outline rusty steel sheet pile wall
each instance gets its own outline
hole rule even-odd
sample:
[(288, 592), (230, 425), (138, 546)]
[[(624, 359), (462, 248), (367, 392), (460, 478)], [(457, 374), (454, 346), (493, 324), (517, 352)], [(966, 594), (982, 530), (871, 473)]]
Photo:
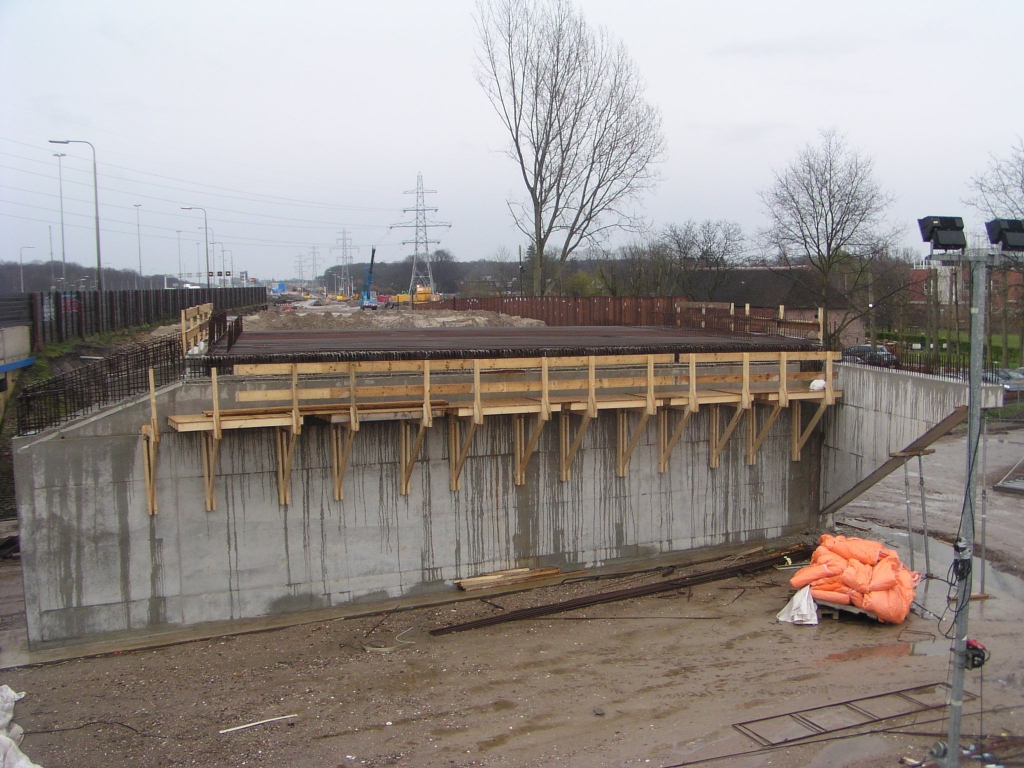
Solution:
[[(159, 514), (148, 515), (140, 425), (150, 420), (150, 399), (144, 396), (43, 434), (17, 439), (14, 450), (30, 644), (35, 648), (108, 632), (268, 615), (441, 590), (456, 579), (511, 566), (593, 567), (615, 561), (720, 544), (759, 540), (797, 531), (817, 523), (821, 441), (814, 433), (800, 462), (790, 461), (790, 433), (779, 424), (769, 431), (755, 466), (745, 462), (744, 441), (736, 436), (725, 446), (718, 469), (709, 468), (710, 408), (695, 413), (664, 474), (659, 472), (659, 446), (653, 419), (642, 434), (625, 476), (616, 474), (617, 414), (601, 411), (586, 432), (569, 480), (560, 482), (558, 425), (546, 426), (523, 485), (514, 485), (513, 416), (492, 416), (481, 425), (464, 464), (460, 491), (451, 491), (446, 416), (428, 431), (406, 496), (399, 491), (399, 421), (364, 422), (354, 440), (343, 500), (332, 496), (330, 425), (307, 422), (296, 442), (290, 505), (279, 504), (273, 429), (225, 431), (219, 454), (215, 511), (205, 511), (200, 434), (163, 431), (155, 483)], [(201, 413), (212, 402), (211, 382), (186, 380), (158, 390), (155, 402), (163, 425), (169, 413)], [(230, 400), (243, 386), (238, 377), (221, 378), (223, 396)]]

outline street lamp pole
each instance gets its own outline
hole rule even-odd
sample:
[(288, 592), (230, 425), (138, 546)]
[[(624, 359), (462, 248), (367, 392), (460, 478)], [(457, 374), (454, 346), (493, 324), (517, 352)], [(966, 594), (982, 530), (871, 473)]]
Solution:
[(207, 213), (205, 208), (192, 206), (194, 207), (182, 207), (181, 210), (201, 210), (204, 215), (204, 231), (206, 243), (206, 261), (207, 283), (207, 289), (211, 287), (210, 283), (209, 244), (209, 231), (207, 219)]
[(100, 238), (99, 211), (98, 204), (98, 182), (96, 158), (96, 153), (94, 145), (90, 142), (82, 140), (49, 140), (49, 143), (66, 145), (72, 143), (81, 143), (89, 145), (92, 151), (93, 161), (94, 191), (95, 219), (96, 248), (97, 268), (97, 290), (102, 293), (104, 290), (104, 283), (102, 273)]
[(176, 230), (177, 237), (178, 253), (179, 270), (178, 275), (179, 289), (181, 286), (183, 269), (182, 271), (181, 249), (180, 230)]
[(137, 281), (136, 290), (140, 287), (143, 276), (143, 271), (141, 253), (141, 243), (140, 220), (140, 212), (141, 204), (134, 204), (137, 215), (137, 239), (138, 247), (139, 269), (139, 276)]
[(62, 273), (62, 287), (66, 290), (66, 256), (65, 241), (64, 218), (62, 182), (62, 163), (60, 159), (67, 155), (64, 153), (53, 153), (58, 160), (59, 180), (60, 208), (61, 224)]
[(20, 277), (20, 290), (23, 295), (25, 292), (24, 282), (23, 261), (23, 251), (26, 249), (33, 249), (36, 247), (31, 245), (21, 247), (19, 253)]

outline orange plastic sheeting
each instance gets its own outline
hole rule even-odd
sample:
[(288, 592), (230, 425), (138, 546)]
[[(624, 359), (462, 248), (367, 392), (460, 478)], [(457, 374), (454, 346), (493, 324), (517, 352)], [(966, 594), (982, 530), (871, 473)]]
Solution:
[(791, 585), (798, 589), (809, 584), (813, 598), (839, 604), (852, 604), (875, 615), (882, 622), (898, 624), (904, 621), (909, 611), (920, 575), (905, 568), (894, 551), (886, 548), (879, 542), (825, 534), (820, 537), (820, 545), (812, 556), (810, 565), (799, 570), (790, 580)]

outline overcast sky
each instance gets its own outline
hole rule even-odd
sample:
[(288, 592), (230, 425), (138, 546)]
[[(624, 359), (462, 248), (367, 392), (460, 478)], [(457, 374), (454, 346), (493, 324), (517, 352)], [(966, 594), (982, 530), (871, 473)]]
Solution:
[[(473, 0), (382, 0), (378, 2), (0, 0), (0, 260), (17, 260), (22, 245), (31, 259), (48, 259), (50, 225), (56, 259), (61, 259), (57, 153), (63, 151), (66, 258), (95, 264), (91, 155), (86, 145), (50, 146), (48, 139), (85, 139), (96, 145), (104, 265), (137, 269), (136, 208), (140, 221), (143, 271), (177, 273), (179, 229), (185, 271), (195, 271), (203, 214), (180, 206), (205, 206), (213, 235), (233, 256), (236, 268), (260, 277), (294, 277), (298, 257), (316, 247), (322, 264), (338, 260), (340, 231), (347, 230), (362, 261), (377, 244), (379, 257), (395, 261), (410, 252), (411, 229), (388, 229), (391, 224), (409, 221), (417, 172), (422, 172), (436, 219), (452, 226), (430, 232), (461, 261), (490, 257), (501, 245), (513, 252), (527, 241), (513, 227), (505, 200), (522, 193), (515, 165), (502, 153), (508, 138), (474, 77)], [(1024, 2), (722, 2), (577, 0), (589, 19), (624, 40), (648, 83), (648, 99), (662, 110), (668, 153), (659, 187), (642, 202), (652, 226), (705, 218), (736, 220), (751, 237), (765, 222), (757, 191), (823, 128), (835, 127), (876, 163), (877, 179), (897, 196), (891, 217), (906, 228), (908, 245), (918, 241), (915, 219), (925, 215), (964, 215), (973, 229), (983, 220), (962, 203), (970, 178), (988, 164), (990, 153), (1005, 154), (1024, 130), (1018, 35), (1024, 34)]]

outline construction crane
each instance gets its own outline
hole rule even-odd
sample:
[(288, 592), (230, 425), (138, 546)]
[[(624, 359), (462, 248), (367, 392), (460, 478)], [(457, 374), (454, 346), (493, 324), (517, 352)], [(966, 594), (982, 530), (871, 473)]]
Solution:
[(367, 266), (364, 278), (364, 283), (360, 300), (360, 309), (371, 309), (376, 310), (378, 307), (377, 293), (371, 289), (375, 256), (375, 247), (371, 252), (371, 259), (369, 265)]

